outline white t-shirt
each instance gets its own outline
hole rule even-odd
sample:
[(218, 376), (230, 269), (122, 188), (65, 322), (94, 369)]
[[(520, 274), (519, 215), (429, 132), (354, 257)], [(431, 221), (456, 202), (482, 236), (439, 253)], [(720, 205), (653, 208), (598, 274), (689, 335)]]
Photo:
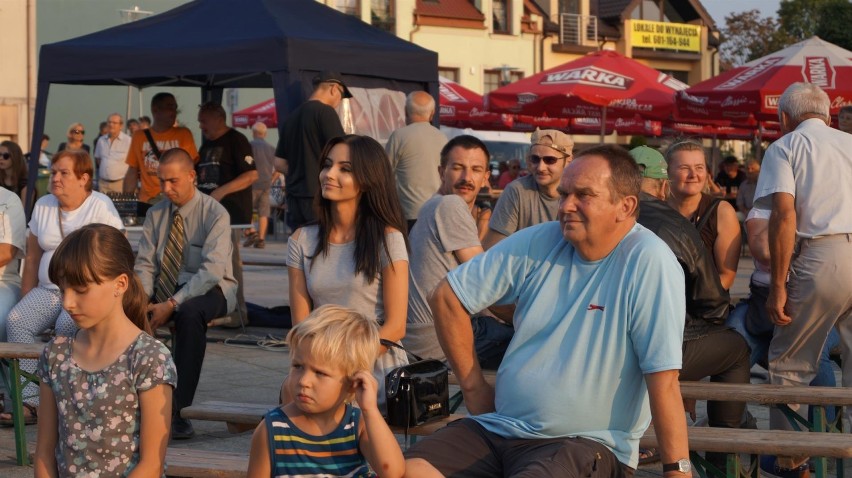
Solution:
[(787, 193), (795, 198), (797, 238), (811, 238), (831, 235), (852, 233), (852, 148), (852, 135), (830, 127), (818, 119), (807, 119), (799, 124), (796, 129), (773, 143), (766, 151), (756, 189), (754, 206), (772, 210), (772, 194), (777, 193)]
[[(60, 210), (57, 198), (51, 194), (42, 197), (36, 202), (29, 225), (31, 233), (37, 237), (39, 245), (44, 252), (39, 265), (39, 286), (54, 289), (59, 288), (49, 280), (48, 273), (49, 264), (55, 250), (59, 245), (64, 237), (83, 226), (93, 223), (99, 223), (109, 225), (124, 231), (124, 225), (111, 200), (105, 195), (93, 190), (90, 195), (78, 209), (66, 212)], [(62, 231), (65, 235), (60, 234), (60, 213), (61, 219)]]
[(7, 189), (0, 187), (0, 243), (9, 244), (15, 248), (13, 259), (0, 269), (0, 281), (20, 286), (21, 280), (19, 273), (19, 266), (25, 247), (26, 222), (23, 207), (21, 201), (17, 195)]
[[(752, 273), (751, 280), (756, 283), (763, 286), (769, 286), (771, 279), (770, 268), (766, 265), (761, 264), (754, 258), (754, 272)], [(769, 221), (771, 210), (761, 208), (757, 207), (753, 207), (750, 211), (745, 221), (746, 224), (751, 220), (764, 220)]]

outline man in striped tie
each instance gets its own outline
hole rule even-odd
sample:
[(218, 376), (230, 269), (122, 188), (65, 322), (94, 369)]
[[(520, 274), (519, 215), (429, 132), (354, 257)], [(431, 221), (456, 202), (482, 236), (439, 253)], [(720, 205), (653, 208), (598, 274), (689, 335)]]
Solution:
[(191, 422), (180, 417), (180, 410), (192, 403), (199, 379), (206, 347), (207, 323), (212, 319), (226, 315), (235, 309), (237, 284), (234, 278), (231, 260), (232, 246), (229, 214), (219, 202), (197, 190), (195, 183), (196, 175), (191, 157), (184, 149), (176, 148), (166, 151), (161, 157), (158, 174), (162, 192), (166, 200), (160, 202), (148, 211), (144, 224), (135, 269), (146, 292), (152, 299), (148, 308), (151, 325), (155, 329), (169, 322), (174, 322), (175, 336), (173, 353), (178, 374), (178, 385), (175, 391), (173, 403), (172, 439), (190, 438), (194, 433)]

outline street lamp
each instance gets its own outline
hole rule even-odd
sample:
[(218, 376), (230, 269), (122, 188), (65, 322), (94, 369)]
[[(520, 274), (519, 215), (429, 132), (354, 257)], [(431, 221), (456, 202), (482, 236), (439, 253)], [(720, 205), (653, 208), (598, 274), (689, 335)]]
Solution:
[[(130, 23), (140, 19), (145, 18), (153, 14), (152, 11), (141, 10), (139, 6), (135, 6), (131, 9), (122, 9), (118, 10), (119, 14), (121, 18), (122, 24)], [(126, 114), (125, 121), (129, 120), (131, 116), (132, 106), (132, 93), (133, 87), (128, 85)], [(139, 110), (141, 115), (143, 101), (141, 89), (139, 91)]]

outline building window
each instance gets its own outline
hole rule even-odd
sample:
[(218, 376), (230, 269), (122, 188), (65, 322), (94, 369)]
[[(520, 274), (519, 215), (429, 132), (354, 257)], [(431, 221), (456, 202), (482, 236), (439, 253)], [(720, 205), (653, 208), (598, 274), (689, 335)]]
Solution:
[(395, 34), (394, 0), (371, 0), (371, 24), (376, 27)]
[(498, 88), (523, 78), (523, 71), (513, 71), (508, 68), (502, 68), (498, 69), (484, 70), (484, 95)]
[(580, 5), (578, 0), (560, 0), (559, 3), (560, 10), (559, 11), (560, 13), (575, 14), (575, 15), (580, 14)]
[(493, 0), (492, 9), (493, 33), (510, 34), (510, 17), (511, 5), (510, 0)]
[(439, 66), (438, 70), (439, 76), (443, 77), (459, 84), (460, 73), (458, 68), (442, 67)]
[(355, 16), (360, 17), (360, 9), (359, 0), (335, 0), (335, 9), (341, 12), (346, 14)]
[(672, 77), (677, 80), (682, 82), (689, 85), (689, 71), (663, 70), (657, 70)]

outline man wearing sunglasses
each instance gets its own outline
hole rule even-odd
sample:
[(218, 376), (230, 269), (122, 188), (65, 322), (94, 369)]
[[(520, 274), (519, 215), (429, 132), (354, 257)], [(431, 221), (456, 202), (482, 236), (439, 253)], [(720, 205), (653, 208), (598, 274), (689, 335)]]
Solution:
[(483, 241), (483, 246), (486, 250), (517, 231), (543, 222), (553, 221), (557, 219), (559, 197), (557, 189), (563, 170), (571, 161), (574, 143), (568, 135), (558, 130), (537, 130), (532, 134), (531, 146), (526, 164), (531, 174), (511, 182), (504, 190), (494, 209), (489, 225), (489, 230)]

